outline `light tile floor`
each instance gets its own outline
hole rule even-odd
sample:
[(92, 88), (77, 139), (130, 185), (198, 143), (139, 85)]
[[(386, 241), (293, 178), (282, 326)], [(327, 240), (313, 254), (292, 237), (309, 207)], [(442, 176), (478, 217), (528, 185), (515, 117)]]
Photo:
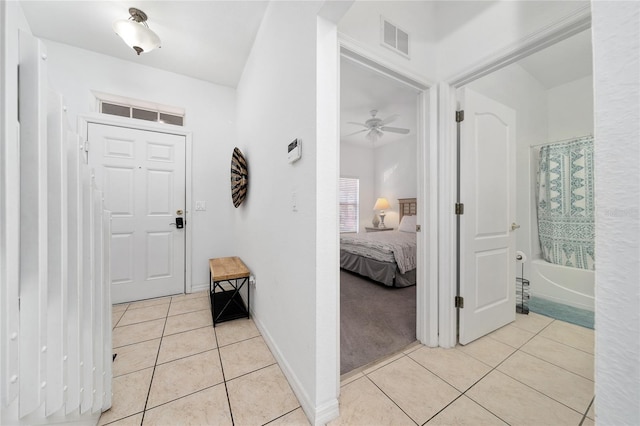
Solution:
[[(452, 349), (428, 348), (416, 343), (402, 352), (343, 376), (340, 399), (340, 416), (329, 425), (593, 425), (594, 359), (593, 351), (594, 331), (532, 313), (518, 316), (516, 321), (470, 344)], [(252, 321), (241, 319), (212, 326), (207, 292), (113, 306), (113, 350), (117, 355), (113, 365), (113, 407), (101, 416), (99, 425), (305, 425), (309, 424), (286, 379)]]

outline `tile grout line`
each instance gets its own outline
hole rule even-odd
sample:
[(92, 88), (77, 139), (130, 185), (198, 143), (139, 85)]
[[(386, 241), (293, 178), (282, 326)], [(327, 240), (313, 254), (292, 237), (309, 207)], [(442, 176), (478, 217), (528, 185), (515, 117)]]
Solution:
[(299, 405), (294, 409), (289, 411), (265, 423), (264, 423), (260, 425), (264, 426), (268, 425), (290, 414), (299, 409), (301, 409), (301, 406)]
[[(386, 398), (406, 415), (414, 424), (419, 425), (405, 410), (401, 407), (382, 389), (367, 375), (369, 374), (365, 374), (364, 377), (368, 380), (378, 389), (379, 389)], [(401, 357), (396, 360), (392, 361), (394, 362), (400, 359), (402, 359), (402, 357)], [(380, 369), (377, 369), (373, 371), (376, 371)]]
[[(534, 388), (526, 383), (523, 382), (502, 371), (498, 370), (499, 365), (500, 366), (515, 354), (520, 351), (522, 347), (521, 346), (494, 367), (490, 371), (477, 381), (464, 392), (462, 393), (464, 394), (488, 375), (492, 372), (496, 370), (500, 373), (525, 386), (534, 391), (571, 410), (580, 414), (578, 411), (573, 408), (568, 406), (562, 402), (546, 394), (539, 390)], [(532, 339), (537, 336), (554, 322), (557, 321), (554, 319), (531, 338)], [(468, 397), (473, 401), (479, 404), (479, 402), (475, 401), (472, 397)], [(485, 407), (481, 405), (485, 410), (490, 411)], [(572, 373), (568, 370), (562, 369), (570, 373)], [(523, 351), (523, 353), (529, 355), (528, 353)], [(542, 360), (550, 364), (548, 361)], [(557, 366), (559, 368), (563, 368), (558, 366)], [(580, 375), (577, 376), (581, 377)]]
[[(520, 383), (548, 398), (572, 410), (577, 412), (576, 410), (551, 397), (532, 387), (524, 383), (497, 369), (501, 365), (515, 354), (521, 350), (523, 346), (531, 340), (538, 335), (545, 329), (551, 325), (555, 320), (554, 319), (536, 333), (528, 340), (519, 347), (515, 348), (512, 346), (493, 338), (491, 339), (506, 345), (515, 350), (505, 358), (494, 367), (492, 367), (476, 357), (461, 350), (461, 352), (492, 368), (485, 374), (465, 390), (457, 397), (440, 410), (430, 418), (423, 424), (426, 424), (461, 397), (466, 395), (467, 392), (495, 370)], [(411, 358), (408, 354), (404, 354), (407, 356), (419, 365), (446, 383), (457, 391), (459, 391), (456, 387), (440, 376), (425, 366)], [(508, 424), (509, 423), (505, 421), (499, 416), (494, 413), (486, 407), (480, 404), (479, 402), (468, 396), (466, 397), (502, 421)], [(533, 333), (532, 331), (517, 327), (520, 330), (527, 331)], [(523, 353), (528, 354), (524, 350)], [(571, 372), (565, 369), (565, 371)], [(560, 368), (562, 367), (556, 366)]]
[(581, 421), (578, 426), (582, 426), (588, 416), (587, 415), (589, 411), (594, 403), (595, 399), (595, 394), (594, 396), (589, 404), (586, 409), (581, 420)]
[(216, 345), (218, 352), (223, 381), (227, 398), (227, 401), (229, 409), (229, 413), (231, 418), (232, 426), (236, 424), (233, 417), (232, 406), (231, 408), (229, 393), (222, 359), (221, 354), (217, 333), (215, 329), (215, 323), (212, 316), (212, 323), (211, 328), (213, 329), (216, 341)]
[[(144, 425), (143, 424), (147, 409), (148, 401), (153, 383), (154, 378), (160, 351), (162, 346), (162, 341), (164, 337), (164, 333), (168, 317), (169, 307), (167, 310), (167, 316), (165, 317), (165, 321), (163, 327), (162, 333), (158, 347), (158, 348), (152, 374), (146, 399), (145, 400), (145, 404), (142, 412), (142, 416), (140, 426)], [(169, 305), (170, 308), (171, 301)]]

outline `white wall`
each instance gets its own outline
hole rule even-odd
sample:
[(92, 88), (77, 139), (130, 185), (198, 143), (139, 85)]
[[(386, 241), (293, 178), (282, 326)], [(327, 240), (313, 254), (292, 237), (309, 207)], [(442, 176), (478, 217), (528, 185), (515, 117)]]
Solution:
[(550, 142), (583, 136), (593, 134), (594, 121), (593, 108), (593, 76), (589, 76), (558, 86), (548, 90), (548, 120), (549, 132), (548, 141)]
[[(531, 152), (530, 146), (546, 142), (548, 133), (547, 102), (547, 91), (542, 85), (521, 67), (515, 63), (507, 67), (486, 76), (471, 83), (470, 88), (512, 108), (516, 111), (516, 138), (517, 142), (516, 161), (516, 222), (522, 226), (516, 233), (516, 249), (521, 250), (531, 259), (533, 254), (540, 251), (538, 242), (535, 209), (535, 182), (532, 178), (534, 171), (530, 156)], [(524, 268), (529, 270), (528, 261)], [(516, 271), (519, 276), (521, 271)]]
[(343, 177), (355, 177), (359, 178), (359, 202), (360, 206), (359, 223), (359, 232), (365, 232), (365, 227), (371, 227), (374, 214), (373, 209), (376, 199), (374, 171), (374, 151), (368, 148), (346, 143), (341, 143), (340, 148), (340, 175)]
[[(238, 87), (238, 147), (245, 153), (249, 166), (249, 192), (244, 204), (234, 211), (237, 252), (255, 275), (257, 283), (251, 297), (254, 318), (290, 383), (308, 417), (314, 422), (326, 421), (337, 414), (338, 366), (337, 353), (337, 278), (338, 274), (337, 221), (338, 137), (337, 122), (337, 42), (329, 27), (318, 27), (319, 2), (272, 2), (268, 7)], [(294, 164), (287, 163), (287, 145), (295, 138), (302, 139), (302, 158)], [(325, 82), (333, 86), (324, 92), (332, 97), (334, 103), (320, 106)], [(330, 47), (328, 52), (318, 48), (319, 43)], [(229, 154), (233, 145), (227, 144)]]
[(596, 284), (596, 331), (595, 360), (596, 364), (595, 385), (596, 423), (600, 425), (629, 425), (640, 424), (640, 312), (640, 287), (636, 278), (640, 275), (640, 164), (640, 74), (640, 2), (604, 2), (596, 1), (592, 3), (593, 15), (595, 122), (596, 250), (597, 255)]
[(374, 201), (379, 197), (386, 197), (392, 207), (385, 211), (385, 226), (397, 228), (399, 224), (399, 211), (398, 198), (412, 198), (417, 197), (417, 149), (415, 136), (410, 136), (396, 142), (383, 145), (375, 149), (374, 159), (375, 195)]
[[(405, 75), (416, 76), (420, 79), (436, 79), (435, 22), (437, 18), (435, 14), (436, 2), (426, 1), (422, 2), (414, 1), (357, 1), (339, 23), (339, 32), (360, 45), (382, 62), (392, 63), (395, 70), (402, 71)], [(381, 15), (403, 30), (409, 33), (410, 39), (410, 59), (399, 54), (382, 45), (380, 33)]]
[(200, 200), (206, 201), (207, 210), (195, 212), (193, 206), (185, 206), (192, 211), (192, 233), (193, 237), (192, 258), (193, 284), (195, 288), (208, 286), (208, 259), (235, 254), (234, 237), (230, 225), (232, 220), (231, 199), (229, 184), (229, 167), (231, 156), (228, 146), (236, 141), (235, 124), (235, 91), (230, 88), (165, 71), (99, 54), (67, 45), (45, 40), (48, 52), (48, 63), (50, 79), (53, 87), (65, 98), (71, 125), (75, 128), (77, 116), (96, 111), (96, 102), (91, 90), (185, 108), (185, 129), (192, 132), (192, 163), (193, 201)]

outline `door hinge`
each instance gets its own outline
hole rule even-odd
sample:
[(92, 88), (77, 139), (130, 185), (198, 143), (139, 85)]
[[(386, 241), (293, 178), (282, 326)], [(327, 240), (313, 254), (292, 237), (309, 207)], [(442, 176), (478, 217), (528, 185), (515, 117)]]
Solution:
[(461, 111), (456, 111), (456, 116), (455, 116), (457, 124), (463, 121), (464, 121), (464, 110), (459, 110)]
[(416, 232), (420, 232), (421, 230), (421, 225), (416, 225)]
[(464, 204), (462, 203), (456, 203), (455, 206), (455, 213), (456, 215), (460, 215), (464, 214)]
[(464, 308), (464, 298), (460, 296), (455, 296), (454, 303), (454, 307), (457, 308)]
[(89, 151), (89, 141), (87, 141), (89, 140), (85, 141), (84, 146), (84, 151), (88, 153)]

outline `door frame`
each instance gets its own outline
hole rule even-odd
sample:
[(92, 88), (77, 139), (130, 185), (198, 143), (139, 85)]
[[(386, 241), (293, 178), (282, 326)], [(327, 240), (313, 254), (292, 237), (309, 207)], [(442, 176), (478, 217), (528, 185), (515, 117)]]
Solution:
[[(185, 255), (184, 284), (183, 293), (190, 293), (192, 289), (192, 214), (191, 210), (192, 200), (192, 132), (185, 128), (166, 124), (135, 119), (96, 113), (91, 113), (78, 116), (78, 133), (81, 138), (81, 144), (78, 148), (86, 153), (90, 147), (90, 143), (88, 140), (88, 125), (91, 123), (147, 131), (177, 135), (185, 137), (185, 220), (187, 224), (185, 227)], [(86, 154), (84, 158), (85, 163), (88, 163), (88, 157)]]
[(456, 293), (456, 216), (454, 210), (456, 200), (457, 170), (456, 160), (457, 156), (455, 113), (458, 105), (456, 93), (457, 89), (495, 71), (503, 68), (545, 48), (591, 28), (591, 14), (590, 5), (588, 4), (573, 13), (507, 47), (500, 49), (484, 60), (458, 74), (445, 79), (438, 84), (439, 140), (439, 163), (440, 167), (438, 175), (439, 210), (441, 238), (438, 247), (440, 258), (438, 267), (440, 275), (439, 298), (440, 347), (455, 347), (457, 343), (457, 311), (453, 304)]
[[(416, 234), (423, 249), (423, 256), (417, 258), (416, 313), (416, 338), (422, 343), (431, 347), (438, 347), (438, 243), (439, 239), (437, 185), (438, 172), (437, 137), (437, 91), (434, 83), (412, 73), (402, 69), (375, 54), (355, 40), (343, 34), (338, 34), (340, 56), (410, 87), (416, 90), (417, 122), (417, 201), (418, 223), (422, 225), (422, 231)], [(340, 308), (337, 312), (339, 325)]]

